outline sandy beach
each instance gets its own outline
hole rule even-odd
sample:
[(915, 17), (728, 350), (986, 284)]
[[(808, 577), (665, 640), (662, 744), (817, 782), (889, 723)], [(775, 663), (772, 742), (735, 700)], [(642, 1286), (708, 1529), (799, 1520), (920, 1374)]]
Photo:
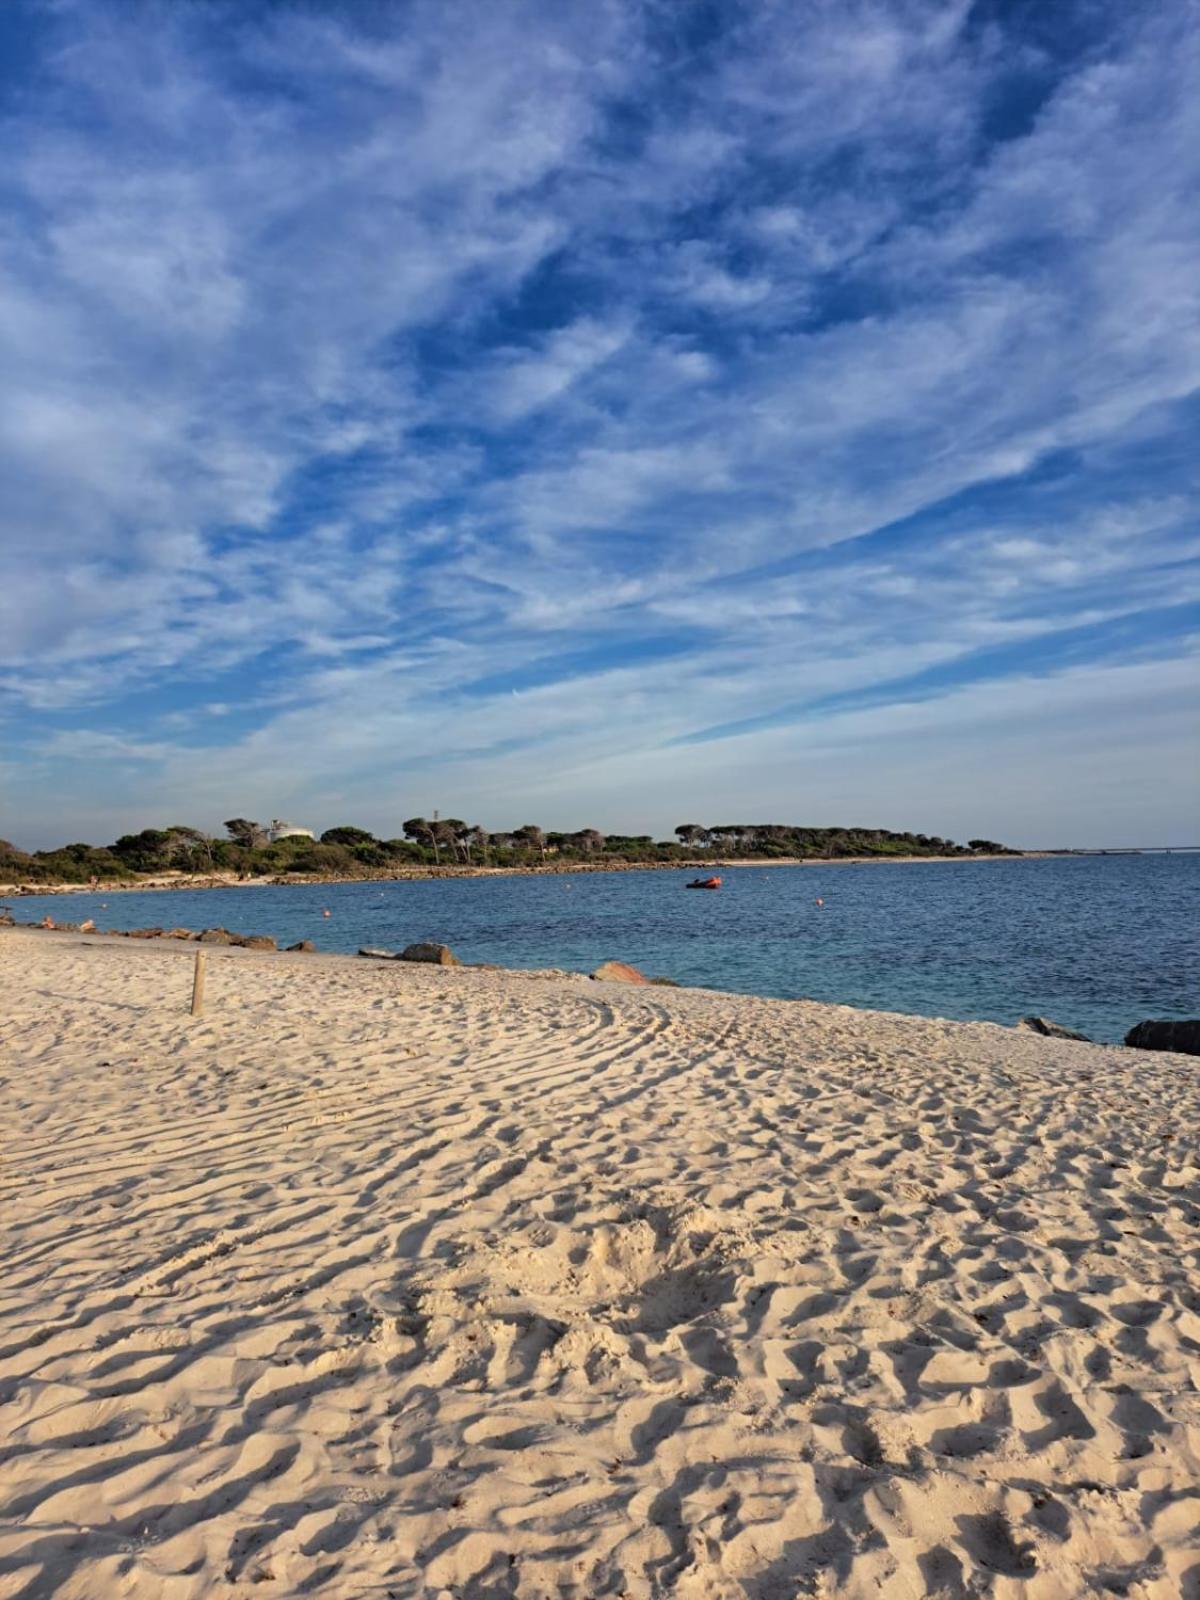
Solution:
[(319, 957), (211, 950), (205, 1014), (189, 1017), (192, 949), (0, 929), (0, 1597), (189, 1599), (224, 1594), (343, 1597), (795, 1597), (1197, 1600), (1200, 1580), (1200, 1060), (1044, 1039), (1018, 1030), (717, 994)]

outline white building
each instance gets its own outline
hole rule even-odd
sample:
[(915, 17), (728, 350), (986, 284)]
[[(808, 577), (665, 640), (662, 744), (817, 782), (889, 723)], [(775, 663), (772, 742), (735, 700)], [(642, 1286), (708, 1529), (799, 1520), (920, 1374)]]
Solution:
[(273, 843), (289, 837), (301, 837), (315, 840), (315, 835), (309, 829), (294, 826), (287, 822), (276, 819), (271, 824), (269, 831), (269, 841)]

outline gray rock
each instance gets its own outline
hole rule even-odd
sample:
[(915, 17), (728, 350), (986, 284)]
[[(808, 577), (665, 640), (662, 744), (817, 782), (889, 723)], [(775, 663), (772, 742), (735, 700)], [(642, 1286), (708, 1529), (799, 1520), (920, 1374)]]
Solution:
[(256, 950), (278, 950), (277, 941), (271, 936), (239, 936), (235, 942), (241, 947)]
[(129, 931), (127, 936), (131, 938), (144, 939), (160, 938), (164, 936), (164, 930), (160, 927), (138, 929)]
[(301, 940), (286, 948), (289, 953), (312, 953), (316, 951), (316, 946), (311, 940)]
[(1124, 1044), (1138, 1049), (1166, 1051), (1200, 1056), (1200, 1019), (1182, 1020), (1143, 1020), (1126, 1034)]
[(1092, 1042), (1088, 1036), (1042, 1017), (1030, 1015), (1020, 1019), (1019, 1026), (1046, 1037), (1084, 1042)]
[(447, 945), (430, 942), (419, 942), (410, 945), (400, 952), (399, 960), (452, 967), (463, 965)]
[(399, 959), (395, 952), (373, 947), (360, 947), (357, 953), (360, 957), (383, 960)]
[(235, 945), (240, 937), (223, 928), (217, 927), (203, 930), (198, 936), (198, 942), (217, 945)]

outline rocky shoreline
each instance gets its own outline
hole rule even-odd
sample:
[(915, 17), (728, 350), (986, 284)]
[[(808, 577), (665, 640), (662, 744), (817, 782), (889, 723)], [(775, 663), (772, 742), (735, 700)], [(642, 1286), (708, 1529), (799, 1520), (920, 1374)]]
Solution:
[[(19, 922), (10, 913), (0, 910), (0, 929), (73, 935), (90, 934), (98, 937), (160, 942), (173, 941), (273, 953), (327, 955), (308, 939), (283, 947), (271, 936), (239, 933), (222, 927), (202, 929), (150, 927), (132, 930), (100, 929), (90, 920), (79, 923), (45, 918), (41, 923)], [(608, 960), (588, 974), (557, 968), (536, 971), (508, 968), (492, 962), (464, 962), (444, 943), (429, 941), (415, 943), (397, 951), (365, 946), (356, 951), (359, 958), (508, 974), (514, 976), (541, 976), (565, 979), (586, 977), (598, 981), (677, 988), (682, 985), (668, 976), (649, 977), (633, 966), (620, 960)], [(1122, 1040), (1125, 1047), (1200, 1056), (1200, 1019), (1144, 1019), (1130, 1028)], [(1081, 1033), (1038, 1015), (1025, 1015), (1013, 1026), (1042, 1037), (1088, 1044), (1098, 1043)]]

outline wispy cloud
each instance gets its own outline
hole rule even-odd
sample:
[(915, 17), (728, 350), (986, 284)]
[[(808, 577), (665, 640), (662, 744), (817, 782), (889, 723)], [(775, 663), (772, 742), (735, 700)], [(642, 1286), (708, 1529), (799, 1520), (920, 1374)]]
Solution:
[[(1198, 18), (1192, 1), (1007, 11), (948, 0), (686, 9), (613, 0), (591, 7), (109, 7), (96, 0), (25, 1), (22, 75), (0, 83), (0, 479), (0, 706), (8, 833), (48, 841), (70, 821), (260, 807), (393, 828), (400, 813), (444, 803), (503, 825), (553, 803), (556, 821), (669, 826), (703, 786), (723, 810), (799, 816), (839, 803), (854, 772), (854, 815), (948, 831), (1102, 839), (1129, 808), (1094, 772), (1143, 744), (1152, 684), (1172, 686), (1152, 720), (1170, 780), (1144, 799), (1152, 832), (1185, 826), (1187, 707), (1176, 678), (1197, 626), (1195, 394), (1200, 382)], [(1035, 705), (1060, 777), (1035, 808), (999, 805), (995, 769), (1013, 765), (1005, 707)], [(961, 706), (990, 727), (952, 801), (944, 772), (964, 743)], [(836, 781), (810, 767), (813, 751), (839, 751)], [(1084, 690), (1112, 686), (1114, 710)]]

